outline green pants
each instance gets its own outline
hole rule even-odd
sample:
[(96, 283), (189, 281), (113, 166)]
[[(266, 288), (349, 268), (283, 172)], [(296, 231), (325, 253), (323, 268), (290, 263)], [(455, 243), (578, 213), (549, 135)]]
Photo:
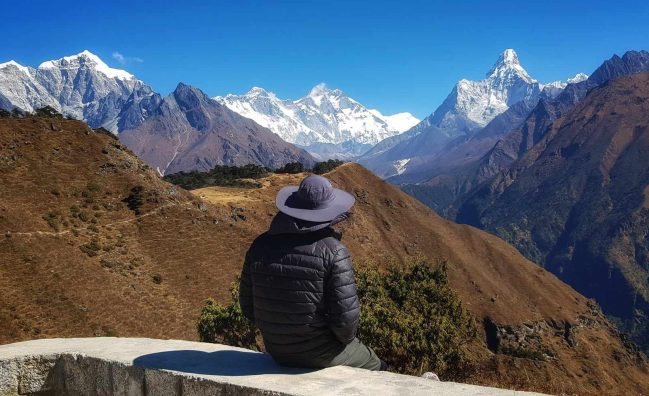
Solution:
[(342, 352), (333, 358), (328, 366), (338, 366), (340, 365), (360, 368), (377, 371), (381, 368), (381, 361), (373, 350), (364, 344), (356, 337), (352, 342), (346, 345)]

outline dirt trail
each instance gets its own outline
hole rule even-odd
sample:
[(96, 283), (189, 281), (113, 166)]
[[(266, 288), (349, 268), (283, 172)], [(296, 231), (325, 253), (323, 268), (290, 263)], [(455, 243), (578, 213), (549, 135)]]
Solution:
[[(182, 203), (183, 204), (174, 203), (163, 205), (146, 213), (133, 218), (100, 225), (102, 227), (109, 227), (124, 224), (130, 223), (138, 220), (155, 214), (166, 208), (177, 206), (187, 206), (192, 202)], [(7, 234), (13, 237), (18, 236), (24, 236), (28, 237), (33, 236), (60, 236), (70, 234), (74, 231), (70, 229), (69, 230), (59, 231), (58, 232), (44, 231), (36, 230), (38, 231), (19, 232), (15, 232), (7, 231)], [(88, 230), (90, 226), (82, 227), (83, 228), (76, 229), (77, 231)]]

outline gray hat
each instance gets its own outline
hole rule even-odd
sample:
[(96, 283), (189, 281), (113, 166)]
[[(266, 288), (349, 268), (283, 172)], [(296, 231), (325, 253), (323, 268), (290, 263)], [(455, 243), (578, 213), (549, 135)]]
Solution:
[(310, 175), (303, 179), (299, 186), (290, 186), (282, 188), (278, 193), (276, 199), (276, 206), (282, 212), (294, 218), (315, 222), (326, 222), (331, 221), (351, 208), (355, 202), (355, 198), (351, 194), (339, 189), (333, 188), (329, 180), (324, 177), (317, 175)]

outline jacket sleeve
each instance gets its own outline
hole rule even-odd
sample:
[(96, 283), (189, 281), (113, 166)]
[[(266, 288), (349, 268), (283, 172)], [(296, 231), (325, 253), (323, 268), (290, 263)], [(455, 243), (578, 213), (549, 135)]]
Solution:
[(326, 282), (326, 289), (329, 318), (329, 325), (334, 334), (339, 341), (345, 344), (350, 343), (355, 338), (360, 315), (360, 305), (355, 282), (351, 258), (348, 250), (343, 247), (335, 253)]
[(248, 251), (245, 258), (243, 267), (240, 278), (239, 293), (239, 301), (242, 312), (246, 318), (253, 322), (255, 321), (254, 314), (252, 283), (250, 271), (250, 255)]

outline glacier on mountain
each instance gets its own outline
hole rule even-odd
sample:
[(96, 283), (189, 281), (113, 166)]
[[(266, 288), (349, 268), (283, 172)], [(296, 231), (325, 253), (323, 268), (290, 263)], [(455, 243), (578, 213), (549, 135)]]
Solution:
[(8, 109), (18, 108), (28, 113), (45, 106), (51, 106), (66, 116), (86, 121), (91, 127), (103, 127), (115, 133), (123, 129), (136, 126), (146, 118), (146, 111), (159, 101), (152, 89), (129, 73), (123, 70), (111, 68), (97, 56), (86, 50), (78, 54), (44, 62), (36, 68), (23, 66), (14, 61), (0, 64), (0, 107)]
[(502, 114), (515, 104), (523, 102), (530, 107), (542, 97), (554, 98), (569, 84), (585, 80), (588, 76), (581, 73), (565, 82), (560, 81), (544, 84), (531, 77), (521, 64), (517, 53), (512, 49), (506, 49), (500, 55), (495, 63), (486, 74), (484, 79), (475, 81), (464, 79), (458, 81), (451, 92), (436, 110), (414, 127), (401, 135), (388, 138), (361, 156), (357, 161), (384, 178), (399, 174), (407, 173), (414, 162), (420, 165), (440, 153), (449, 142), (468, 138), (486, 126), (498, 116)]
[(409, 113), (402, 113), (386, 116), (375, 109), (369, 109), (347, 95), (339, 89), (330, 89), (324, 84), (319, 84), (312, 88), (308, 95), (296, 100), (282, 100), (273, 93), (258, 87), (254, 87), (244, 95), (235, 95), (219, 96), (212, 98), (243, 116), (251, 119), (274, 132), (287, 141), (306, 148), (310, 152), (320, 158), (340, 158), (347, 159), (362, 153), (383, 139), (399, 134), (417, 124), (419, 120)]

